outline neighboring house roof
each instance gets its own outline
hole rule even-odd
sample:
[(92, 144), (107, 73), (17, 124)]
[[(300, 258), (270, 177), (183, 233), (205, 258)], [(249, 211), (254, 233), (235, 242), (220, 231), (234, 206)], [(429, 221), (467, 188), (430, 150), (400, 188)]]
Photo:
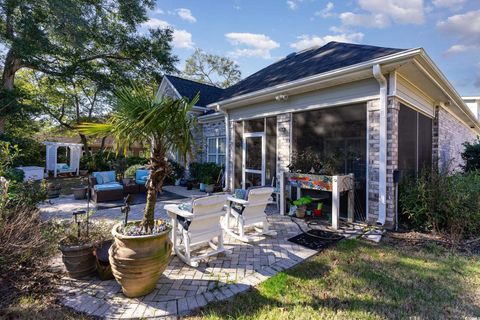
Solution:
[(220, 101), (234, 97), (303, 78), (360, 63), (406, 50), (404, 49), (387, 48), (367, 45), (334, 42), (330, 42), (321, 47), (313, 47), (300, 52), (291, 54), (279, 61), (264, 68), (234, 85), (224, 90), (222, 95), (217, 99)]
[(186, 97), (190, 100), (194, 98), (196, 94), (200, 92), (199, 100), (196, 105), (198, 106), (205, 107), (209, 104), (214, 102), (218, 100), (222, 93), (223, 93), (224, 89), (220, 88), (210, 85), (186, 79), (175, 76), (169, 75), (164, 75), (170, 82), (177, 91), (182, 97)]

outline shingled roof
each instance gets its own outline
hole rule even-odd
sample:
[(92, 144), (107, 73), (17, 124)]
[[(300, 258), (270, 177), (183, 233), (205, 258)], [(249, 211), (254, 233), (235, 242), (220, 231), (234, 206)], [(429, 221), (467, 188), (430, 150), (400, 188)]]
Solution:
[(300, 52), (291, 54), (283, 59), (264, 68), (225, 90), (219, 97), (218, 101), (224, 100), (277, 85), (289, 82), (307, 77), (364, 62), (403, 51), (406, 49), (389, 48), (365, 45), (335, 42), (330, 42), (321, 47), (313, 47)]
[(199, 102), (195, 105), (205, 107), (209, 104), (217, 101), (225, 89), (220, 88), (210, 85), (186, 79), (170, 75), (166, 75), (166, 77), (175, 88), (182, 97), (186, 97), (190, 99), (194, 98), (197, 93), (200, 92)]

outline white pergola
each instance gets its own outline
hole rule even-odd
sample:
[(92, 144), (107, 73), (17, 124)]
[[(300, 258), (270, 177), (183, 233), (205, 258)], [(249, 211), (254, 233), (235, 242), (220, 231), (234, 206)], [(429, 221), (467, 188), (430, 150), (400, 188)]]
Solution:
[[(77, 176), (79, 173), (80, 159), (82, 155), (82, 150), (83, 144), (74, 143), (54, 142), (49, 142), (47, 141), (43, 143), (46, 147), (46, 166), (47, 172), (52, 171), (56, 177), (58, 173), (75, 173)], [(57, 165), (58, 158), (57, 155), (57, 151), (59, 147), (68, 147), (70, 154), (70, 161), (67, 168), (59, 168)]]

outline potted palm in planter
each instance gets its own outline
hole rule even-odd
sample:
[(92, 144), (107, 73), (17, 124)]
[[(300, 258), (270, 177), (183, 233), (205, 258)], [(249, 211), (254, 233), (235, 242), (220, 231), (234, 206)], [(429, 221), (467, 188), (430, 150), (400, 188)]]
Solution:
[(165, 179), (171, 173), (167, 158), (167, 153), (172, 150), (176, 150), (183, 160), (191, 155), (193, 143), (192, 129), (195, 119), (188, 114), (198, 100), (198, 96), (191, 101), (184, 99), (174, 100), (168, 97), (155, 98), (154, 94), (134, 84), (132, 88), (125, 88), (116, 92), (116, 107), (107, 122), (102, 124), (92, 123), (81, 124), (78, 129), (85, 134), (112, 136), (116, 142), (117, 151), (126, 149), (130, 145), (137, 141), (148, 141), (151, 148), (151, 157), (146, 167), (151, 171), (146, 184), (147, 194), (147, 200), (144, 210), (144, 218), (140, 221), (134, 221), (115, 225), (112, 231), (114, 242), (109, 251), (109, 257), (113, 274), (122, 287), (123, 293), (129, 297), (136, 297), (148, 294), (154, 289), (159, 278), (168, 264), (170, 258), (172, 245), (168, 235), (170, 228), (164, 220), (155, 220), (154, 213), (157, 197), (157, 193), (161, 191)]

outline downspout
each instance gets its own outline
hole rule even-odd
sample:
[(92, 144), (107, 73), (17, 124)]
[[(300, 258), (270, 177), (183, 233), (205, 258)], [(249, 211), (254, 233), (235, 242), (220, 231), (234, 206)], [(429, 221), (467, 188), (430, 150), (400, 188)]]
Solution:
[(379, 92), (380, 99), (379, 100), (380, 108), (379, 131), (379, 206), (379, 210), (377, 224), (384, 225), (386, 218), (386, 184), (387, 162), (387, 79), (383, 76), (381, 68), (379, 64), (375, 64), (373, 67), (373, 75), (378, 82), (380, 87)]
[(230, 187), (230, 135), (229, 124), (230, 118), (228, 112), (224, 110), (222, 110), (219, 104), (215, 104), (215, 109), (219, 112), (224, 114), (225, 116), (225, 132), (226, 136), (225, 149), (225, 190), (223, 191), (228, 191)]

